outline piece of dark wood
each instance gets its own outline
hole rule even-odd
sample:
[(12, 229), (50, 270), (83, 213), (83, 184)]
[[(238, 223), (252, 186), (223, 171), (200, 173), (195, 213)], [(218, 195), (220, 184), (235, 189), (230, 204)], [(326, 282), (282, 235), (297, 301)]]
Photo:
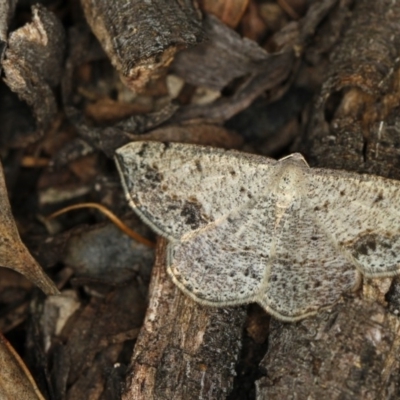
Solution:
[(387, 309), (375, 302), (351, 298), (346, 298), (332, 310), (324, 312), (295, 324), (287, 324), (271, 320), (268, 352), (262, 364), (267, 369), (267, 377), (257, 381), (257, 400), (276, 400), (293, 398), (302, 399), (397, 399), (400, 392), (398, 379), (400, 360), (400, 322), (397, 316), (388, 313)]
[[(205, 19), (205, 32), (211, 36), (211, 40), (197, 47), (184, 51), (178, 55), (172, 69), (192, 83), (220, 90), (231, 81), (240, 77), (243, 81), (231, 95), (218, 97), (214, 102), (203, 105), (190, 105), (183, 107), (173, 116), (172, 121), (177, 122), (192, 120), (200, 120), (212, 123), (223, 123), (251, 105), (254, 100), (265, 94), (270, 102), (277, 100), (288, 90), (291, 85), (300, 65), (296, 60), (306, 49), (318, 26), (334, 7), (337, 0), (325, 0), (311, 4), (306, 15), (300, 20), (287, 25), (272, 38), (274, 52), (267, 53), (261, 49), (257, 49), (254, 42), (240, 37), (228, 27), (223, 27), (213, 18)], [(208, 63), (215, 67), (208, 70)], [(216, 62), (217, 54), (222, 58)], [(195, 70), (194, 64), (199, 65)]]
[(309, 127), (301, 148), (313, 166), (331, 167), (376, 174), (396, 179), (400, 179), (400, 143), (399, 112), (400, 98), (398, 90), (400, 57), (400, 40), (399, 29), (400, 5), (387, 0), (378, 2), (364, 0), (356, 2), (349, 28), (340, 45), (334, 51), (331, 56), (332, 61), (326, 79), (311, 115)]
[(14, 14), (15, 9), (17, 4), (17, 0), (4, 0), (0, 2), (0, 61), (2, 60), (4, 53), (6, 47), (8, 34), (9, 24)]
[(160, 239), (158, 243), (155, 264), (153, 270), (149, 293), (149, 303), (144, 323), (137, 341), (135, 347), (125, 392), (123, 396), (124, 400), (172, 399), (176, 400), (205, 399), (225, 399), (232, 389), (236, 363), (241, 345), (242, 328), (246, 313), (245, 307), (213, 308), (199, 305), (179, 291), (169, 278), (166, 271), (166, 239)]
[(107, 0), (81, 0), (82, 5), (86, 18), (94, 33), (101, 43), (105, 51), (124, 82), (133, 90), (140, 90), (152, 79), (160, 75), (171, 62), (175, 54), (179, 50), (199, 43), (203, 38), (201, 19), (201, 15), (195, 0), (153, 0), (149, 2), (138, 0), (118, 0), (111, 3)]
[(205, 87), (217, 90), (221, 90), (235, 79), (261, 71), (268, 67), (270, 60), (273, 56), (253, 41), (242, 37), (236, 32), (225, 25), (215, 17), (210, 15), (205, 17), (203, 25), (207, 41), (197, 46), (182, 51), (177, 54), (171, 67), (171, 71), (192, 85)]

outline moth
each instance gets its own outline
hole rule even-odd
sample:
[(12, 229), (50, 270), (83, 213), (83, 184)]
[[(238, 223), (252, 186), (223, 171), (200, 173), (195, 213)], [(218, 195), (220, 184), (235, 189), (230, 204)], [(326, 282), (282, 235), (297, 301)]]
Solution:
[(167, 270), (174, 283), (186, 294), (201, 304), (216, 306), (238, 305), (256, 301), (268, 312), (281, 320), (294, 321), (304, 318), (334, 304), (344, 292), (355, 290), (360, 284), (362, 275), (369, 278), (395, 276), (400, 270), (400, 182), (375, 176), (328, 169), (310, 168), (299, 153), (277, 160), (241, 152), (187, 144), (151, 142), (132, 142), (117, 150), (115, 158), (128, 201), (137, 214), (157, 233), (168, 239)]

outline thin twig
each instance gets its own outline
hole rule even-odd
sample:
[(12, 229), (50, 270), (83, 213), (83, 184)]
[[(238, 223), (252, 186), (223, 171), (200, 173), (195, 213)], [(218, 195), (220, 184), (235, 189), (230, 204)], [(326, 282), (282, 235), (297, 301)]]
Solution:
[(69, 206), (55, 212), (47, 217), (47, 219), (52, 219), (57, 217), (69, 211), (84, 208), (94, 208), (100, 211), (114, 223), (119, 229), (132, 238), (138, 242), (150, 247), (155, 248), (155, 243), (143, 237), (131, 229), (125, 224), (114, 214), (108, 209), (102, 205), (97, 203), (82, 203)]

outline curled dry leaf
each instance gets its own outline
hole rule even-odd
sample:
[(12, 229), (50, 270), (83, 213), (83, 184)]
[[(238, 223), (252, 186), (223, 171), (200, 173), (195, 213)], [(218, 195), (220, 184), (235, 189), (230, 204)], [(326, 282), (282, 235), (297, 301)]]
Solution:
[(225, 148), (239, 148), (243, 143), (243, 139), (240, 135), (221, 126), (209, 124), (189, 124), (185, 125), (171, 125), (158, 128), (148, 133), (141, 135), (135, 135), (136, 137), (132, 141), (145, 140), (173, 142), (199, 144)]
[[(59, 82), (61, 77), (65, 39), (64, 30), (60, 22), (55, 15), (39, 5), (32, 6), (32, 22), (25, 25), (10, 34), (7, 48), (2, 64), (5, 75), (5, 82), (11, 90), (30, 106), (36, 121), (39, 136), (49, 127), (57, 112), (57, 104), (53, 89)], [(37, 139), (37, 134), (18, 143), (20, 147)]]
[(200, 0), (200, 5), (203, 10), (216, 16), (225, 24), (234, 29), (239, 23), (249, 3), (249, 0), (221, 0), (217, 1), (213, 0)]
[(7, 399), (32, 400), (44, 400), (44, 398), (37, 387), (32, 377), (23, 362), (15, 351), (5, 338), (1, 334), (0, 336), (0, 399)]
[[(174, 114), (178, 107), (172, 103), (159, 110), (151, 113), (139, 115), (134, 115), (121, 121), (114, 125), (106, 127), (94, 127), (89, 124), (85, 117), (81, 114), (79, 110), (73, 107), (66, 108), (67, 114), (77, 130), (79, 135), (94, 149), (100, 150), (110, 157), (114, 156), (114, 151), (118, 148), (132, 140), (136, 136), (133, 134), (140, 134), (158, 126), (170, 118)], [(87, 148), (83, 148), (84, 153), (88, 154), (91, 150)], [(76, 152), (76, 146), (66, 150)], [(62, 158), (66, 158), (63, 154)]]
[(0, 59), (2, 59), (5, 48), (7, 41), (8, 32), (9, 24), (14, 13), (17, 2), (17, 0), (8, 0), (0, 2)]
[(11, 212), (11, 208), (8, 198), (2, 167), (0, 163), (0, 265), (4, 267), (10, 268), (22, 274), (41, 289), (48, 295), (57, 294), (58, 290), (54, 284), (31, 255), (21, 240)]
[(204, 27), (205, 33), (209, 39), (208, 41), (195, 47), (182, 51), (176, 56), (172, 66), (173, 72), (190, 84), (197, 86), (202, 86), (216, 90), (221, 90), (227, 85), (235, 79), (264, 71), (274, 57), (274, 55), (268, 53), (255, 42), (246, 38), (242, 38), (239, 34), (225, 25), (213, 16), (207, 16), (204, 21)]

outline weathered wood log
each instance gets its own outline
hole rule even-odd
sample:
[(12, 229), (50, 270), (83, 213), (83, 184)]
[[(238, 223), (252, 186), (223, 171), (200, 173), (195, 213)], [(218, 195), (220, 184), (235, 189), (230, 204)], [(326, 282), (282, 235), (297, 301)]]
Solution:
[(94, 33), (101, 43), (106, 53), (128, 87), (136, 91), (144, 87), (150, 79), (157, 77), (171, 62), (175, 53), (180, 49), (196, 44), (203, 39), (201, 19), (201, 14), (193, 0), (154, 0), (150, 2), (139, 0), (124, 1), (118, 0), (111, 3), (107, 0), (81, 0), (86, 18)]
[(185, 295), (175, 286), (167, 275), (165, 262), (166, 240), (162, 239), (158, 243), (156, 259), (153, 271), (149, 294), (150, 298), (145, 321), (135, 347), (126, 390), (123, 396), (123, 400), (175, 399), (173, 400), (206, 399), (224, 399), (232, 389), (236, 363), (241, 346), (242, 328), (246, 312), (244, 307), (226, 308), (213, 308), (199, 305)]

